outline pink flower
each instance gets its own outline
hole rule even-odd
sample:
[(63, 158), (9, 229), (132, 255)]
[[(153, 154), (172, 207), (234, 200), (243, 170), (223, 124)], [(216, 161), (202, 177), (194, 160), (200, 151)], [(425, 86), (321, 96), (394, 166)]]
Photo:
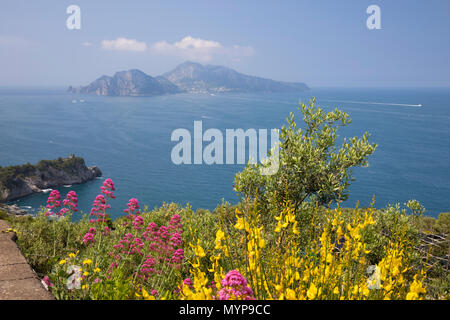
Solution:
[(140, 216), (136, 216), (135, 220), (134, 218), (133, 226), (136, 230), (140, 230), (143, 228), (141, 227), (144, 223), (144, 219)]
[(66, 208), (62, 208), (59, 212), (60, 213), (55, 214), (59, 217), (61, 217), (65, 214), (69, 212), (70, 212), (70, 210)]
[(125, 209), (124, 212), (129, 213), (135, 213), (133, 212), (140, 208), (139, 207), (138, 200), (135, 198), (131, 198), (128, 203), (128, 205), (127, 203), (128, 209)]
[(60, 193), (56, 190), (52, 190), (48, 198), (46, 207), (49, 209), (45, 214), (45, 216), (50, 216), (54, 214), (58, 217), (61, 217), (68, 213), (72, 211), (74, 212), (78, 211), (77, 206), (78, 208), (78, 201), (76, 193), (73, 191), (69, 191), (64, 200), (62, 201), (64, 206), (68, 208), (61, 208), (59, 212), (54, 212), (52, 210), (61, 206), (61, 197)]
[(109, 235), (111, 231), (109, 227), (107, 226), (105, 226), (103, 234), (105, 235)]
[(93, 206), (90, 213), (91, 216), (95, 216), (98, 218), (89, 220), (91, 223), (106, 222), (107, 215), (106, 210), (110, 208), (110, 206), (107, 202), (107, 198), (114, 199), (115, 197), (112, 191), (115, 190), (113, 181), (109, 178), (104, 181), (103, 186), (101, 186), (101, 193), (96, 198), (93, 203)]
[(182, 282), (190, 288), (193, 289), (193, 283), (191, 279), (189, 278), (187, 278)]
[(42, 281), (47, 290), (48, 290), (49, 287), (53, 287), (54, 285), (55, 284), (51, 283), (49, 278), (47, 275), (43, 277)]
[[(83, 239), (83, 243), (86, 244), (95, 243), (95, 235), (96, 233), (94, 228), (90, 228), (89, 232), (84, 235)], [(90, 231), (93, 229), (93, 232)]]
[(60, 194), (58, 190), (52, 190), (48, 198), (46, 208), (50, 209), (45, 213), (45, 216), (49, 216), (54, 214), (52, 211), (52, 210), (61, 206), (61, 198)]
[[(133, 227), (134, 225), (135, 229), (140, 230), (140, 228), (143, 223), (143, 219), (141, 218), (136, 221), (136, 218), (140, 215), (139, 206), (138, 200), (136, 198), (132, 198), (128, 201), (127, 206), (128, 208), (124, 210), (124, 212), (129, 214), (125, 217), (131, 222), (133, 222)], [(122, 225), (126, 226), (130, 223), (126, 222)]]
[(233, 270), (228, 272), (225, 276), (225, 278), (221, 280), (222, 289), (219, 292), (219, 300), (228, 300), (232, 298), (240, 300), (255, 300), (252, 289), (247, 285), (247, 281), (237, 270)]
[(109, 178), (105, 180), (103, 186), (100, 187), (101, 191), (101, 193), (105, 194), (105, 196), (110, 197), (108, 198), (114, 199), (115, 197), (112, 191), (115, 191), (114, 182)]
[(169, 228), (172, 229), (181, 229), (181, 226), (182, 228), (180, 221), (181, 223), (181, 217), (177, 214), (176, 214), (172, 216), (169, 223)]
[(174, 233), (170, 239), (170, 245), (174, 247), (178, 247), (182, 245), (182, 241), (180, 233)]
[(177, 249), (173, 254), (171, 260), (172, 262), (177, 264), (181, 264), (184, 258), (184, 250), (180, 248), (181, 249)]
[(77, 195), (75, 191), (69, 191), (66, 197), (63, 201), (63, 203), (64, 205), (69, 207), (71, 212), (72, 211), (74, 212), (78, 211), (78, 200)]

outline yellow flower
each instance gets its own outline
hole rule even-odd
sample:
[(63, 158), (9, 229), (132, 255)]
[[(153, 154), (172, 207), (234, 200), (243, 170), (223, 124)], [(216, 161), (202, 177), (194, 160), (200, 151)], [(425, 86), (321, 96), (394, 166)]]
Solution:
[(295, 235), (299, 235), (300, 233), (298, 229), (298, 223), (299, 222), (295, 221), (293, 227), (293, 232)]
[(83, 261), (83, 265), (87, 265), (85, 264), (89, 265), (92, 264), (92, 260), (91, 259), (87, 259)]
[(204, 250), (200, 245), (200, 240), (198, 240), (197, 245), (194, 249), (194, 252), (196, 256), (201, 258), (206, 256), (204, 255), (206, 255)]
[(225, 233), (220, 229), (218, 229), (216, 233), (215, 245), (215, 249), (220, 250), (222, 247), (221, 241), (225, 239)]
[(363, 289), (363, 295), (366, 297), (368, 297), (370, 293), (370, 291), (367, 287), (366, 285)]
[(417, 300), (419, 296), (418, 295), (417, 293), (413, 292), (409, 292), (406, 296), (406, 300)]
[(74, 258), (76, 255), (74, 253), (70, 253), (69, 256), (70, 258)]
[(285, 296), (287, 300), (296, 300), (296, 298), (295, 291), (289, 288), (287, 288), (286, 291), (286, 296)]
[(311, 300), (312, 300), (316, 297), (317, 293), (317, 289), (315, 285), (313, 284), (315, 283), (311, 283), (311, 284), (307, 292), (307, 297)]
[(90, 273), (86, 271), (82, 274), (85, 276), (88, 276), (89, 274)]
[(93, 271), (96, 273), (100, 272), (101, 270), (101, 269), (97, 267), (97, 269), (96, 267)]
[(66, 262), (67, 261), (63, 259), (59, 261), (60, 266), (61, 265), (64, 265)]
[(237, 218), (237, 221), (235, 225), (234, 226), (236, 229), (241, 230), (245, 228), (245, 223), (244, 218), (239, 217), (235, 217)]

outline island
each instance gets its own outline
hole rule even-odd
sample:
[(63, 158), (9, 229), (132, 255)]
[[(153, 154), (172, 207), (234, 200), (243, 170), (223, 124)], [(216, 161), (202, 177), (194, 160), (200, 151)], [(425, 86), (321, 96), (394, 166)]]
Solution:
[(299, 82), (289, 82), (279, 81), (253, 76), (245, 75), (227, 67), (214, 65), (204, 65), (197, 63), (188, 61), (179, 65), (173, 70), (156, 77), (150, 76), (139, 70), (135, 69), (124, 71), (116, 72), (112, 77), (104, 75), (86, 86), (76, 87), (69, 86), (68, 92), (76, 94), (90, 94), (106, 96), (147, 96), (167, 94), (186, 93), (195, 93), (204, 94), (232, 92), (247, 93), (259, 93), (302, 92), (309, 89), (305, 83)]
[(66, 185), (79, 184), (84, 183), (102, 175), (101, 171), (97, 166), (87, 167), (83, 158), (71, 155), (67, 158), (60, 158), (53, 160), (41, 160), (35, 165), (28, 163), (23, 165), (3, 167), (0, 167), (0, 202), (7, 202), (36, 193), (41, 192), (46, 189), (56, 188)]

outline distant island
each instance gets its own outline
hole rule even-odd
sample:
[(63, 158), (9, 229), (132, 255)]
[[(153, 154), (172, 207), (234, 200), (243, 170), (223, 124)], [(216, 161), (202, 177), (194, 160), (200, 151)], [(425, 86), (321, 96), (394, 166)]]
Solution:
[(41, 160), (35, 165), (28, 164), (17, 166), (0, 167), (0, 202), (8, 202), (35, 193), (41, 192), (46, 189), (59, 187), (67, 185), (84, 183), (102, 175), (101, 171), (97, 166), (87, 167), (83, 158), (72, 155), (67, 158), (60, 158), (53, 160)]
[(307, 85), (303, 83), (277, 81), (243, 74), (227, 67), (212, 65), (204, 65), (188, 61), (179, 65), (174, 69), (160, 76), (154, 77), (150, 76), (139, 70), (135, 69), (115, 73), (114, 76), (103, 76), (86, 86), (82, 86), (77, 88), (70, 86), (68, 90), (70, 93), (87, 94), (92, 94), (106, 96), (146, 96), (181, 93), (212, 93), (235, 92), (249, 93), (264, 92), (272, 93), (285, 92), (302, 92), (309, 89)]

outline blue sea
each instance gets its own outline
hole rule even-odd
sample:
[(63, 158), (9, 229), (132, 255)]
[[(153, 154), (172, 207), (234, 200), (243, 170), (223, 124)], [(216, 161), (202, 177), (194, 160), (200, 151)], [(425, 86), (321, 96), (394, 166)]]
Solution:
[[(328, 111), (337, 107), (350, 114), (353, 123), (339, 132), (340, 138), (360, 136), (367, 130), (371, 135), (371, 141), (380, 145), (369, 161), (370, 167), (354, 169), (354, 181), (350, 188), (350, 197), (344, 205), (352, 208), (358, 200), (362, 206), (369, 206), (374, 195), (377, 209), (396, 203), (404, 204), (409, 199), (418, 199), (427, 209), (426, 214), (435, 217), (441, 212), (450, 211), (450, 89), (403, 89), (319, 88), (300, 94), (233, 94), (199, 95), (185, 94), (151, 97), (118, 97), (78, 96), (67, 93), (64, 88), (0, 88), (0, 162), (1, 166), (35, 163), (42, 159), (52, 159), (73, 154), (84, 158), (88, 166), (97, 165), (103, 172), (103, 177), (81, 185), (59, 188), (64, 197), (69, 190), (75, 190), (79, 196), (80, 209), (88, 214), (104, 178), (112, 178), (116, 185), (116, 198), (111, 203), (111, 216), (116, 217), (122, 215), (128, 199), (134, 197), (139, 199), (141, 206), (146, 205), (151, 209), (165, 202), (175, 202), (185, 206), (188, 202), (194, 209), (201, 208), (214, 209), (223, 199), (233, 204), (239, 200), (233, 190), (234, 174), (243, 169), (243, 165), (174, 165), (171, 160), (171, 152), (176, 142), (171, 142), (171, 132), (178, 128), (187, 128), (192, 134), (194, 121), (202, 121), (203, 129), (216, 128), (225, 133), (225, 129), (248, 128), (262, 129), (281, 128), (290, 112), (296, 112), (297, 124), (301, 124), (301, 115), (297, 108), (300, 101), (306, 102), (312, 96), (316, 96), (318, 105)], [(45, 204), (48, 194), (40, 193), (13, 202), (34, 212)]]

